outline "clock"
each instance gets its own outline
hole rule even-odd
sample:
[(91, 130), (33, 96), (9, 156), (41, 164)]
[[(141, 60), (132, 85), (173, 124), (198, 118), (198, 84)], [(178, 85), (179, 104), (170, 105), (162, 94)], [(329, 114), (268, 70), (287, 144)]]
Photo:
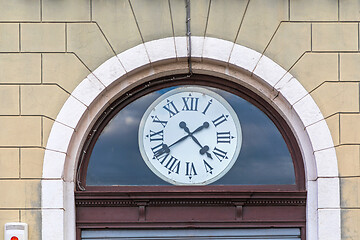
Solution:
[(229, 103), (221, 96), (208, 88), (197, 86), (183, 86), (172, 90), (160, 96), (148, 107), (141, 120), (139, 127), (139, 148), (143, 159), (152, 172), (162, 179), (172, 184), (179, 185), (204, 185), (212, 183), (220, 178), (229, 171), (237, 159), (242, 145), (242, 135), (241, 126), (237, 115)]

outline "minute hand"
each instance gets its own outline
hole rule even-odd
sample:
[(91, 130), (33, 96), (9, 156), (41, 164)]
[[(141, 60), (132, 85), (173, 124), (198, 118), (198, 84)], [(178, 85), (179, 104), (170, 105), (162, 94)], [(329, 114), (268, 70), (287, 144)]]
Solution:
[(158, 151), (155, 155), (155, 156), (159, 156), (164, 153), (168, 153), (170, 152), (170, 148), (175, 145), (183, 141), (190, 136), (193, 137), (192, 134), (201, 130), (204, 128), (206, 128), (210, 125), (206, 122), (201, 126), (197, 128), (194, 132), (190, 133), (189, 129), (186, 127), (186, 123), (182, 121), (182, 122), (179, 123), (180, 128), (183, 128), (188, 135), (184, 136), (176, 141), (170, 145), (169, 146), (165, 144), (162, 145), (162, 149)]
[(194, 141), (196, 143), (200, 146), (201, 150), (200, 148), (200, 153), (201, 155), (206, 154), (208, 158), (209, 157), (211, 160), (212, 158), (212, 157), (210, 153), (208, 153), (209, 147), (207, 145), (203, 146), (200, 143), (197, 139), (198, 138), (195, 138), (192, 134), (190, 135), (191, 137)]
[(170, 152), (170, 148), (174, 145), (184, 140), (190, 136), (191, 135), (186, 135), (175, 142), (168, 146), (165, 144), (162, 145), (162, 149), (158, 151), (155, 155), (157, 157), (165, 153), (169, 153)]
[(184, 140), (190, 136), (191, 135), (187, 135), (183, 137), (176, 141), (167, 147), (169, 148), (178, 143)]
[(193, 136), (193, 134), (203, 129), (203, 128), (207, 128), (209, 127), (209, 123), (208, 122), (204, 122), (202, 126), (198, 127), (197, 129), (192, 132), (191, 133), (187, 126), (186, 128), (186, 123), (182, 122), (183, 123), (179, 126), (182, 128), (183, 128), (186, 133), (192, 138), (195, 143), (199, 145), (201, 149), (200, 148), (200, 153), (201, 155), (206, 154), (211, 160), (212, 158), (212, 157), (210, 153), (208, 153), (209, 147), (207, 145), (203, 146), (200, 143), (197, 139), (197, 138)]
[[(189, 131), (184, 122), (181, 122), (180, 125), (180, 127), (186, 129), (185, 131), (189, 134), (181, 138), (175, 142), (168, 146), (167, 147), (167, 148), (171, 148), (173, 145), (177, 144), (182, 141), (189, 137), (190, 135), (193, 139), (195, 138), (191, 135), (193, 134), (197, 132), (198, 132), (204, 128), (208, 128), (209, 126), (208, 122), (204, 122), (204, 124), (203, 125), (199, 127), (191, 133)], [(196, 140), (200, 147), (202, 148), (201, 144)]]
[(188, 136), (192, 136), (191, 137), (195, 143), (199, 146), (201, 147), (199, 148), (203, 148), (203, 147), (197, 139), (198, 138), (195, 138), (192, 134)]

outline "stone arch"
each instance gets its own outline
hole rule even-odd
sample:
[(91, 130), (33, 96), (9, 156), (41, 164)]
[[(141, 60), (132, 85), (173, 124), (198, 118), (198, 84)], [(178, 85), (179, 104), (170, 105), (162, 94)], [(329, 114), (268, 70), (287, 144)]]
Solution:
[[(307, 217), (307, 239), (340, 239), (340, 195), (337, 160), (332, 138), (325, 120), (316, 104), (310, 95), (293, 76), (269, 58), (251, 49), (223, 40), (205, 37), (192, 37), (192, 44), (193, 72), (217, 76), (236, 82), (247, 87), (268, 101), (284, 118), (292, 129), (300, 147), (303, 156), (306, 176), (306, 187), (308, 192)], [(42, 239), (75, 239), (75, 215), (74, 192), (77, 160), (84, 138), (98, 115), (113, 100), (127, 89), (142, 82), (164, 76), (188, 72), (187, 55), (187, 41), (185, 37), (175, 37), (156, 40), (139, 45), (109, 59), (83, 80), (71, 94), (59, 113), (49, 135), (44, 158), (42, 187)]]

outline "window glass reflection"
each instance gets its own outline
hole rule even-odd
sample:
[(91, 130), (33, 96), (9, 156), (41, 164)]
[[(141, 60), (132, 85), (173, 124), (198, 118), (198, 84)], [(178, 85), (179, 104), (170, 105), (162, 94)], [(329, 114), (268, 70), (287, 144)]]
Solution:
[[(233, 108), (237, 114), (241, 124), (243, 137), (243, 142), (239, 157), (230, 171), (221, 178), (210, 185), (257, 185), (280, 184), (295, 184), (295, 177), (293, 163), (286, 144), (280, 133), (274, 124), (263, 112), (253, 105), (240, 97), (222, 90), (210, 88), (209, 89), (216, 92), (226, 99)], [(171, 185), (155, 175), (147, 166), (143, 160), (140, 153), (138, 143), (138, 130), (140, 121), (144, 113), (151, 103), (161, 95), (174, 87), (163, 89), (159, 91), (151, 93), (136, 100), (125, 107), (112, 119), (104, 129), (96, 143), (91, 155), (87, 173), (86, 185)]]

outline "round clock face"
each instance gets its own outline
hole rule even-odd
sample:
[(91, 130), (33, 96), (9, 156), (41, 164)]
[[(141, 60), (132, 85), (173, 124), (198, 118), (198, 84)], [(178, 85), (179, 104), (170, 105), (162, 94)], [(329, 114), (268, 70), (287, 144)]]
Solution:
[(158, 176), (167, 182), (178, 185), (203, 185), (211, 183), (222, 177), (232, 166), (238, 157), (242, 142), (242, 136), (240, 123), (236, 114), (230, 105), (226, 100), (216, 93), (205, 88), (201, 87), (186, 86), (172, 90), (161, 96), (152, 103), (145, 113), (141, 120), (139, 130), (139, 146), (141, 154), (148, 167)]

